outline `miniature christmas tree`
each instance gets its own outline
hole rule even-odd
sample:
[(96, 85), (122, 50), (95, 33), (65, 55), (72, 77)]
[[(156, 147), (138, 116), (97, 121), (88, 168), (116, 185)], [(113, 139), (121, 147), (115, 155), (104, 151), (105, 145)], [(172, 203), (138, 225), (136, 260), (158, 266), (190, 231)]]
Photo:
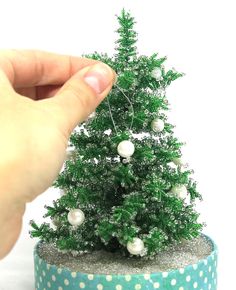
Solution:
[(173, 70), (166, 71), (163, 65), (167, 57), (158, 58), (156, 53), (151, 56), (138, 55), (136, 48), (137, 34), (133, 29), (135, 22), (133, 17), (123, 10), (118, 19), (120, 25), (118, 31), (119, 37), (116, 43), (116, 52), (114, 56), (110, 57), (106, 54), (95, 53), (86, 57), (100, 60), (109, 65), (116, 71), (118, 76), (117, 81), (109, 95), (101, 104), (93, 115), (71, 134), (69, 145), (74, 149), (73, 154), (65, 163), (64, 169), (59, 175), (53, 185), (63, 190), (65, 194), (53, 202), (53, 206), (46, 206), (47, 212), (44, 217), (50, 217), (54, 224), (45, 223), (38, 225), (31, 220), (31, 235), (49, 243), (54, 243), (59, 250), (80, 254), (102, 249), (110, 252), (119, 251), (124, 255), (144, 256), (150, 258), (160, 251), (175, 243), (198, 236), (202, 229), (203, 225), (197, 221), (199, 216), (195, 209), (195, 201), (202, 198), (196, 189), (196, 183), (191, 177), (192, 173), (183, 162), (181, 150), (183, 143), (174, 137), (173, 126), (168, 122), (166, 114), (170, 110), (165, 91), (169, 83), (184, 75)]

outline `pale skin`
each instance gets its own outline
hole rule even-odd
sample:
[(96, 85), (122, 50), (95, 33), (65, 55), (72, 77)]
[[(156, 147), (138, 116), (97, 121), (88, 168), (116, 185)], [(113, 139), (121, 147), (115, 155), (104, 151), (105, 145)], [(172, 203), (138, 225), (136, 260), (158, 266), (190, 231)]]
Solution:
[(19, 236), (22, 225), (22, 219), (27, 203), (32, 201), (49, 187), (50, 187), (60, 171), (65, 160), (69, 137), (75, 127), (89, 116), (107, 95), (112, 87), (116, 77), (115, 72), (107, 66), (99, 62), (89, 59), (55, 54), (41, 51), (30, 50), (5, 50), (0, 52), (0, 259), (6, 256), (14, 246)]

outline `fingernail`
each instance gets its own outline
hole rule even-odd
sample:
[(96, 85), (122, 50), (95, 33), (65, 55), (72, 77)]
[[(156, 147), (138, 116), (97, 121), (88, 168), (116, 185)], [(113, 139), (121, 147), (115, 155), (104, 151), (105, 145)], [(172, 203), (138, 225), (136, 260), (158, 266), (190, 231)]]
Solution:
[(111, 68), (107, 65), (103, 63), (98, 63), (91, 67), (87, 72), (84, 77), (85, 82), (98, 94), (101, 94), (108, 86), (111, 83), (114, 78), (114, 74)]

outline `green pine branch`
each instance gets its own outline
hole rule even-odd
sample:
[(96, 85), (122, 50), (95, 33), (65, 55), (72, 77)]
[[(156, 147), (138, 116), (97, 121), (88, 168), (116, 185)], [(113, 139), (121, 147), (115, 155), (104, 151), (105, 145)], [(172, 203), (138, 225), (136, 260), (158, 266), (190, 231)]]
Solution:
[(135, 23), (134, 18), (127, 12), (123, 9), (120, 16), (117, 17), (118, 21), (120, 25), (119, 29), (117, 31), (119, 35), (119, 39), (116, 42), (117, 46), (116, 47), (117, 55), (116, 53), (115, 58), (117, 62), (118, 69), (123, 71), (129, 62), (134, 59), (137, 55), (137, 49), (135, 43), (136, 45), (137, 39), (137, 34), (134, 30), (133, 28)]

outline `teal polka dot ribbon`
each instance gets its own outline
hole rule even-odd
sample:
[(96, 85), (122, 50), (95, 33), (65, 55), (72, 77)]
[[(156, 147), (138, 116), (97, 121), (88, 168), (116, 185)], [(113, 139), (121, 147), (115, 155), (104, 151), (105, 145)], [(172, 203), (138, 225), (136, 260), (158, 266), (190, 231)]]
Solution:
[(36, 290), (77, 290), (81, 289), (90, 290), (141, 290), (145, 289), (174, 290), (217, 290), (217, 248), (213, 241), (206, 237), (213, 243), (213, 252), (205, 259), (200, 261), (196, 264), (185, 266), (187, 267), (165, 272), (148, 273), (138, 274), (114, 275), (115, 274), (103, 275), (88, 273), (73, 272), (66, 268), (59, 268), (54, 265), (48, 264), (38, 256), (37, 249), (40, 242), (36, 245), (34, 252), (35, 270), (35, 286)]

